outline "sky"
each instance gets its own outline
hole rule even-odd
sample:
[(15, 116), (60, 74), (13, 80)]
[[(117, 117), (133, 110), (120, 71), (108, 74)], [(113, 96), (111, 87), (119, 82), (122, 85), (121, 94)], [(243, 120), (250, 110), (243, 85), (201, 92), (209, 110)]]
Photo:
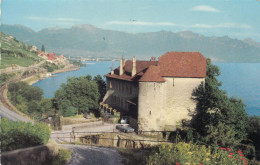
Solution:
[(244, 39), (249, 37), (260, 43), (260, 0), (2, 0), (1, 8), (2, 10), (1, 23), (11, 25), (18, 24), (23, 25), (37, 31), (46, 28), (58, 27), (63, 28), (69, 28), (74, 25), (90, 24), (100, 28), (127, 32), (132, 33), (155, 32), (164, 30), (166, 31), (177, 32), (189, 30), (207, 36), (227, 36), (238, 39)]

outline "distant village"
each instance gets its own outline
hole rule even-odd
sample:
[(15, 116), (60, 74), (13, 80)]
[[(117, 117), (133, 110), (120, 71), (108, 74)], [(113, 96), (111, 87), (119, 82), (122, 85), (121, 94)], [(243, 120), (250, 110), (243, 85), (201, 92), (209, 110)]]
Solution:
[(94, 57), (88, 56), (90, 57), (85, 57), (85, 58), (81, 56), (69, 56), (68, 59), (63, 55), (56, 55), (55, 53), (51, 53), (45, 52), (38, 50), (36, 46), (34, 46), (36, 45), (32, 46), (31, 51), (35, 51), (38, 52), (38, 56), (41, 57), (51, 63), (58, 64), (58, 63), (62, 63), (68, 60), (83, 61), (120, 61), (120, 59), (99, 57)]
[(40, 51), (38, 51), (38, 56), (44, 59), (48, 62), (53, 63), (57, 65), (61, 64), (64, 65), (69, 64), (69, 63), (64, 55), (57, 55), (53, 53), (44, 52)]
[(109, 58), (108, 56), (108, 58), (100, 57), (92, 57), (90, 56), (85, 58), (80, 56), (72, 56), (74, 57), (69, 56), (69, 60), (73, 60), (88, 61), (120, 61), (119, 57), (118, 59), (113, 58)]

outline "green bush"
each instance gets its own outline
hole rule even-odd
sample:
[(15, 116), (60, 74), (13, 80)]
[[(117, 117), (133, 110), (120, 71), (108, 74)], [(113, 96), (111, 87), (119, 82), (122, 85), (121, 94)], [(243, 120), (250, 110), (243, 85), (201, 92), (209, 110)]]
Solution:
[(32, 123), (19, 122), (15, 122), (9, 121), (6, 119), (2, 119), (0, 123), (1, 129), (1, 133), (0, 137), (1, 143), (1, 148), (3, 152), (8, 151), (15, 150), (21, 148), (29, 147), (38, 145), (45, 144), (48, 142), (50, 135), (50, 128), (45, 124), (36, 123), (32, 124)]
[(173, 144), (164, 144), (160, 145), (158, 149), (153, 151), (151, 155), (148, 157), (147, 164), (151, 165), (172, 164), (197, 164), (210, 165), (214, 164), (233, 165), (244, 165), (247, 160), (242, 153), (242, 151), (234, 151), (230, 148), (217, 148), (207, 147), (203, 145), (196, 145), (191, 143), (187, 143), (179, 142), (181, 143)]
[(0, 86), (4, 85), (10, 78), (14, 76), (14, 74), (9, 74), (4, 73), (0, 74)]
[(63, 165), (68, 162), (68, 161), (71, 157), (71, 155), (72, 151), (65, 149), (59, 149), (57, 154), (54, 155), (51, 160), (51, 164), (56, 165)]
[(53, 63), (46, 62), (39, 67), (41, 67), (47, 69), (48, 72), (54, 72), (52, 71), (57, 70), (65, 67), (63, 66), (65, 65), (57, 65)]

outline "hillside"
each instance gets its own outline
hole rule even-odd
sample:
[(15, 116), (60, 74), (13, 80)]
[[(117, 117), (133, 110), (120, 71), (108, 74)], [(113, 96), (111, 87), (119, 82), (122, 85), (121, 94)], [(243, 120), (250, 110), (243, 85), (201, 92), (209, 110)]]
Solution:
[(0, 34), (1, 50), (1, 62), (0, 69), (2, 69), (8, 67), (13, 67), (16, 65), (26, 67), (35, 63), (37, 63), (41, 61), (41, 59), (37, 56), (37, 52), (30, 51), (32, 47), (32, 46), (26, 44), (17, 40), (15, 37), (6, 35), (5, 34), (1, 32)]
[(67, 56), (79, 56), (86, 57), (90, 56), (95, 57), (105, 57), (120, 58), (122, 55), (126, 58), (131, 58), (136, 55), (140, 59), (148, 59), (152, 56), (157, 57), (169, 51), (198, 51), (207, 57), (209, 57), (216, 62), (260, 62), (260, 43), (253, 41), (255, 40), (249, 39), (241, 40), (233, 39), (227, 36), (219, 37), (214, 36), (209, 37), (194, 33), (190, 31), (185, 31), (176, 33), (165, 31), (145, 33), (140, 33), (134, 34), (116, 31), (100, 29), (91, 25), (81, 25), (73, 26), (68, 29), (56, 28), (44, 29), (38, 32), (35, 32), (30, 29), (20, 25), (2, 25), (1, 30), (7, 34), (16, 36), (20, 40), (32, 45), (39, 47), (44, 44), (47, 51), (63, 54)]

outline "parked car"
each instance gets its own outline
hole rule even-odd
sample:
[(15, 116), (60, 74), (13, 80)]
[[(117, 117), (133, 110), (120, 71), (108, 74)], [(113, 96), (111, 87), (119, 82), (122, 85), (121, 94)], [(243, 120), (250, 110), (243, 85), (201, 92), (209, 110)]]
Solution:
[(130, 127), (129, 124), (118, 124), (117, 126), (116, 124), (116, 129), (117, 129), (122, 132), (129, 133), (130, 133), (134, 132), (134, 128)]

